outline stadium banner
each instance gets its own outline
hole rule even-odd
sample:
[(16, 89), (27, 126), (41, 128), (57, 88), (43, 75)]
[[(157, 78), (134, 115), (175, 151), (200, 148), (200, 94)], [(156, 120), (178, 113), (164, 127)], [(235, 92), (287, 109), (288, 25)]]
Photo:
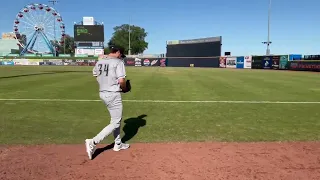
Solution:
[(87, 60), (88, 62), (88, 66), (95, 66), (95, 65), (97, 61), (98, 60), (93, 60), (95, 59), (91, 60)]
[(281, 56), (272, 56), (272, 69), (278, 70), (279, 69), (280, 57)]
[(44, 61), (47, 65), (51, 65), (60, 66), (64, 65), (63, 62), (63, 60), (61, 59), (43, 59), (43, 63)]
[(142, 64), (141, 63), (141, 59), (140, 58), (136, 58), (134, 59), (135, 63), (134, 66), (140, 67)]
[(221, 56), (219, 59), (220, 62), (219, 67), (222, 68), (226, 68), (226, 57), (225, 56)]
[(8, 66), (13, 66), (14, 64), (15, 63), (11, 60), (4, 60), (6, 59), (2, 60), (1, 65)]
[(135, 59), (133, 58), (127, 58), (124, 60), (125, 66), (135, 66)]
[(236, 68), (242, 68), (240, 69), (244, 68), (244, 56), (239, 56), (241, 57), (237, 57)]
[(301, 60), (301, 61), (299, 60), (295, 61), (297, 60), (291, 60), (293, 61), (289, 61), (289, 70), (304, 71), (313, 71), (320, 72), (320, 61), (318, 60), (309, 60), (311, 61), (305, 60)]
[(261, 56), (252, 56), (252, 63), (251, 65), (252, 69), (263, 69), (263, 58), (265, 57)]
[(75, 60), (67, 59), (63, 59), (65, 60), (62, 60), (63, 65), (66, 66), (78, 66), (79, 63)]
[(280, 58), (279, 65), (279, 69), (289, 69), (288, 64), (289, 66), (288, 62), (289, 60), (289, 56), (287, 55), (281, 55)]
[(288, 57), (289, 55), (288, 60), (288, 61), (297, 60), (302, 60), (302, 54), (289, 54)]
[(43, 62), (43, 59), (28, 59), (28, 65), (29, 65), (33, 66), (31, 65), (35, 66), (40, 65), (40, 62)]
[(15, 66), (16, 65), (28, 65), (28, 61), (29, 63), (28, 59), (15, 59), (13, 61)]
[(271, 69), (272, 67), (272, 56), (264, 56), (263, 58), (262, 65), (263, 69)]
[(237, 58), (235, 57), (227, 57), (226, 60), (226, 68), (236, 68), (236, 64)]
[(89, 66), (88, 60), (80, 59), (76, 59), (75, 62), (77, 65), (78, 66)]
[(244, 59), (244, 68), (247, 69), (251, 69), (252, 63), (252, 56), (245, 56)]
[(126, 66), (160, 66), (160, 64), (161, 58), (125, 58), (124, 61)]
[(160, 67), (166, 67), (167, 65), (167, 59), (160, 59)]

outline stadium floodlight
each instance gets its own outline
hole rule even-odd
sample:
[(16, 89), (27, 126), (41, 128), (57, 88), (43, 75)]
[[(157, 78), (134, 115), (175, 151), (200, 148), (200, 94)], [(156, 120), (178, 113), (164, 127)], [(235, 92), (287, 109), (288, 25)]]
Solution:
[(272, 42), (270, 40), (270, 24), (271, 8), (271, 0), (269, 0), (268, 13), (268, 27), (267, 32), (268, 30), (267, 40), (266, 42), (262, 42), (262, 43), (267, 45), (266, 54), (268, 57), (270, 54), (270, 47), (269, 47)]

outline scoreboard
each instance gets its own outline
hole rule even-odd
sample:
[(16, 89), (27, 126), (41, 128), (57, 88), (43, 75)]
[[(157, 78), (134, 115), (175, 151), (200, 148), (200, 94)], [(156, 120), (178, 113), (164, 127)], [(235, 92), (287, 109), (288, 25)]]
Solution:
[(221, 56), (221, 37), (213, 37), (209, 38), (194, 39), (188, 40), (182, 40), (168, 41), (167, 44), (167, 52), (166, 56), (169, 57), (208, 57)]
[(78, 57), (89, 57), (93, 56), (97, 57), (104, 54), (104, 26), (102, 25), (74, 25), (74, 35), (75, 51), (75, 55)]
[(100, 42), (104, 42), (104, 26), (102, 25), (74, 25), (74, 41), (83, 41)]

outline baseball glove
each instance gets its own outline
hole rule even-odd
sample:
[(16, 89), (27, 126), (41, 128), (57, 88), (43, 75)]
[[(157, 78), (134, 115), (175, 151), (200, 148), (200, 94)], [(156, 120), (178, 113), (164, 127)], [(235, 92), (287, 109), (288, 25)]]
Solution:
[(130, 80), (126, 80), (126, 89), (121, 91), (124, 93), (128, 93), (127, 92), (131, 91), (131, 85)]

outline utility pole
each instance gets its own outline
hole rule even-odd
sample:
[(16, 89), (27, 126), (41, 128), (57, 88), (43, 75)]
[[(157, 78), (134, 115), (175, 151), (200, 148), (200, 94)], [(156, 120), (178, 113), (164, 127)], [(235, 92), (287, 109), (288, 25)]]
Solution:
[[(54, 25), (53, 23), (54, 27), (54, 39), (55, 45), (57, 41), (56, 38), (56, 20), (54, 17)], [(53, 7), (60, 1), (56, 0), (49, 0), (48, 2), (52, 4)], [(56, 46), (55, 48), (55, 57), (56, 55)]]
[(262, 42), (262, 43), (267, 45), (266, 54), (268, 57), (270, 54), (270, 47), (269, 47), (272, 42), (270, 40), (270, 22), (271, 8), (271, 0), (269, 0), (268, 15), (268, 29), (267, 42)]

